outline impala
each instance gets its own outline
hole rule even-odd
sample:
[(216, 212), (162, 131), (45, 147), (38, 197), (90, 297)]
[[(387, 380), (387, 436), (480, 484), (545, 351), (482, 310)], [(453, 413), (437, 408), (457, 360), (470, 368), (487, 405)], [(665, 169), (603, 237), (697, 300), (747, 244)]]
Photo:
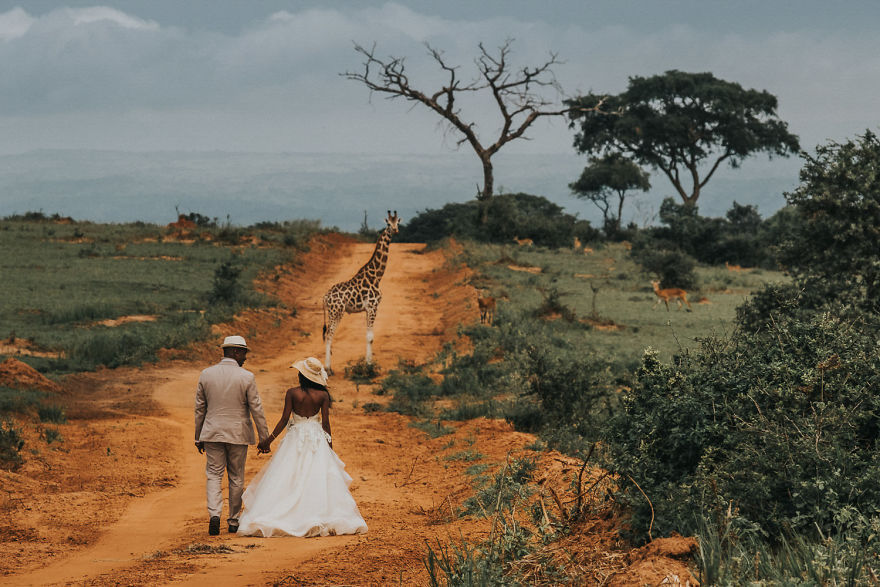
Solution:
[(679, 309), (682, 309), (682, 302), (688, 306), (688, 312), (692, 310), (691, 306), (687, 299), (687, 294), (685, 290), (677, 288), (660, 289), (659, 285), (660, 285), (659, 281), (651, 281), (653, 289), (658, 298), (653, 307), (655, 307), (659, 304), (661, 300), (665, 303), (667, 311), (669, 311), (669, 301), (674, 300), (678, 302)]
[(533, 240), (530, 238), (525, 238), (521, 239), (516, 236), (512, 239), (520, 246), (533, 246)]
[(496, 301), (495, 297), (481, 297), (478, 298), (478, 305), (480, 312), (480, 322), (491, 324), (494, 318), (494, 314), (496, 306)]

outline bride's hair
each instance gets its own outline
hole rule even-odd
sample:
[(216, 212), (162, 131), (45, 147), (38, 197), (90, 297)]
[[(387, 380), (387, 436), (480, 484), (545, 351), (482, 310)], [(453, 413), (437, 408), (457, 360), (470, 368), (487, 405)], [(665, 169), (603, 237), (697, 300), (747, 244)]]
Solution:
[(324, 385), (322, 385), (312, 381), (304, 376), (302, 373), (298, 373), (300, 387), (304, 389), (311, 388), (327, 392), (330, 397), (332, 402), (332, 397), (329, 392), (328, 388)]

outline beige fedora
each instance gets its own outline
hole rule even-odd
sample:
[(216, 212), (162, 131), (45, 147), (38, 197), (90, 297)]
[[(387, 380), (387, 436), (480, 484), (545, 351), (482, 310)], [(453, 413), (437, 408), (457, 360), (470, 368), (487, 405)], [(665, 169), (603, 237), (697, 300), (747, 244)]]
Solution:
[(225, 337), (223, 344), (222, 343), (221, 348), (225, 348), (232, 347), (239, 348), (248, 349), (247, 343), (243, 337), (236, 335)]
[(296, 369), (306, 378), (315, 383), (326, 386), (327, 384), (327, 374), (321, 362), (317, 358), (310, 357), (293, 363), (291, 367)]

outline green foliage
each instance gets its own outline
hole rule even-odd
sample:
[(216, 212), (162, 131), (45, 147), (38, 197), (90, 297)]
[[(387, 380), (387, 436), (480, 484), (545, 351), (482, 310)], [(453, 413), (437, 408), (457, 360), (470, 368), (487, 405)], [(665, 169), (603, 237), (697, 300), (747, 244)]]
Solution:
[(799, 220), (794, 226), (794, 235), (782, 248), (781, 261), (798, 282), (827, 294), (842, 297), (849, 303), (873, 313), (880, 313), (880, 138), (867, 130), (864, 135), (843, 144), (833, 143), (818, 147), (815, 156), (805, 155), (805, 164), (800, 173), (801, 184), (794, 192), (787, 194), (788, 203), (794, 207)]
[(229, 260), (220, 264), (215, 271), (212, 285), (212, 289), (209, 298), (212, 303), (223, 303), (229, 305), (233, 305), (240, 300), (242, 293), (242, 288), (238, 281), (241, 274), (241, 269), (235, 266), (233, 261)]
[[(617, 153), (612, 153), (601, 158), (593, 160), (582, 172), (578, 180), (568, 186), (578, 197), (592, 201), (603, 213), (603, 228), (607, 234), (620, 231), (622, 211), (628, 191), (635, 190), (646, 191), (650, 189), (649, 174), (640, 169), (636, 164)], [(616, 202), (616, 211), (612, 208)], [(616, 195), (617, 201), (612, 200)]]
[(642, 265), (643, 270), (651, 275), (656, 276), (661, 288), (683, 288), (687, 290), (696, 289), (698, 285), (695, 271), (696, 263), (693, 258), (677, 249), (662, 249), (654, 248), (649, 240), (638, 240), (633, 245), (633, 258)]
[(52, 428), (46, 428), (43, 434), (47, 444), (51, 444), (55, 442), (62, 442), (63, 438), (59, 430)]
[(786, 532), (778, 542), (773, 544), (752, 533), (738, 533), (729, 520), (722, 520), (719, 524), (703, 519), (697, 530), (698, 551), (696, 559), (700, 584), (729, 586), (750, 584), (793, 585), (866, 585), (875, 583), (879, 570), (877, 560), (880, 555), (880, 518), (867, 518), (856, 514), (849, 517), (845, 527), (828, 537), (811, 530), (802, 534)]
[(481, 203), (475, 200), (463, 203), (448, 203), (439, 210), (427, 210), (420, 213), (400, 229), (399, 242), (430, 242), (452, 237), (483, 242), (511, 243), (514, 237), (533, 239), (535, 244), (551, 247), (570, 247), (576, 235), (583, 243), (597, 239), (598, 231), (590, 227), (588, 222), (577, 220), (574, 216), (564, 213), (562, 208), (543, 197), (520, 193), (516, 194), (502, 194), (494, 196), (488, 201), (488, 223), (479, 224)]
[(21, 432), (14, 425), (12, 421), (5, 419), (0, 424), (0, 468), (10, 470), (16, 470), (23, 462), (20, 452), (24, 446), (24, 441), (21, 437)]
[(66, 423), (67, 419), (63, 407), (54, 404), (52, 405), (43, 405), (38, 408), (38, 415), (41, 422), (49, 422), (59, 424)]
[(779, 537), (786, 528), (800, 533), (816, 527), (829, 536), (843, 513), (852, 509), (870, 517), (880, 514), (880, 469), (875, 458), (880, 436), (880, 397), (874, 392), (880, 384), (880, 361), (874, 336), (853, 325), (826, 315), (802, 322), (781, 317), (772, 327), (756, 333), (739, 332), (727, 340), (706, 338), (700, 351), (681, 358), (677, 364), (665, 365), (648, 352), (631, 391), (624, 393), (621, 411), (609, 423), (607, 436), (608, 468), (621, 476), (621, 499), (633, 508), (633, 528), (643, 536), (648, 527), (650, 507), (630, 479), (636, 480), (653, 502), (655, 534), (694, 531), (692, 510), (725, 510), (730, 503), (742, 524), (770, 537)]
[[(701, 189), (723, 161), (736, 168), (744, 158), (759, 152), (782, 156), (798, 152), (798, 138), (788, 132), (786, 123), (776, 118), (777, 98), (765, 91), (745, 90), (739, 84), (718, 79), (710, 73), (690, 73), (671, 70), (662, 74), (649, 77), (631, 77), (626, 91), (616, 96), (588, 95), (566, 101), (567, 105), (575, 107), (571, 112), (572, 127), (578, 128), (574, 146), (579, 152), (588, 154), (619, 153), (639, 164), (662, 170), (687, 205), (697, 204)], [(693, 178), (691, 186), (683, 184), (682, 178)], [(601, 104), (601, 111), (591, 110)]]
[(454, 428), (443, 425), (439, 419), (431, 421), (431, 420), (414, 421), (410, 423), (410, 426), (418, 429), (424, 432), (431, 438), (436, 438), (450, 434), (456, 431)]
[(357, 361), (346, 366), (344, 370), (345, 377), (357, 383), (362, 384), (371, 382), (380, 376), (381, 372), (377, 363), (373, 362), (367, 362), (364, 357)]
[(504, 510), (511, 510), (515, 504), (523, 502), (533, 491), (530, 485), (531, 477), (535, 470), (537, 463), (535, 459), (525, 457), (525, 458), (509, 460), (488, 484), (479, 489), (473, 497), (467, 499), (463, 504), (464, 514), (469, 515), (483, 516), (487, 517)]

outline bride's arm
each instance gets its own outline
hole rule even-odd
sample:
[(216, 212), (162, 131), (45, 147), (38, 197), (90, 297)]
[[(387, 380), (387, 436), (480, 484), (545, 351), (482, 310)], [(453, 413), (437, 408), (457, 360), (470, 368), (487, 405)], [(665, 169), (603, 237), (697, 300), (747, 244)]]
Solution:
[(276, 425), (273, 431), (269, 436), (270, 442), (276, 438), (284, 428), (287, 422), (289, 421), (292, 410), (293, 396), (293, 388), (291, 388), (286, 391), (283, 413), (279, 421)]
[(332, 438), (329, 411), (330, 399), (329, 392), (324, 396), (321, 408), (322, 427), (328, 436), (328, 443), (332, 449)]

